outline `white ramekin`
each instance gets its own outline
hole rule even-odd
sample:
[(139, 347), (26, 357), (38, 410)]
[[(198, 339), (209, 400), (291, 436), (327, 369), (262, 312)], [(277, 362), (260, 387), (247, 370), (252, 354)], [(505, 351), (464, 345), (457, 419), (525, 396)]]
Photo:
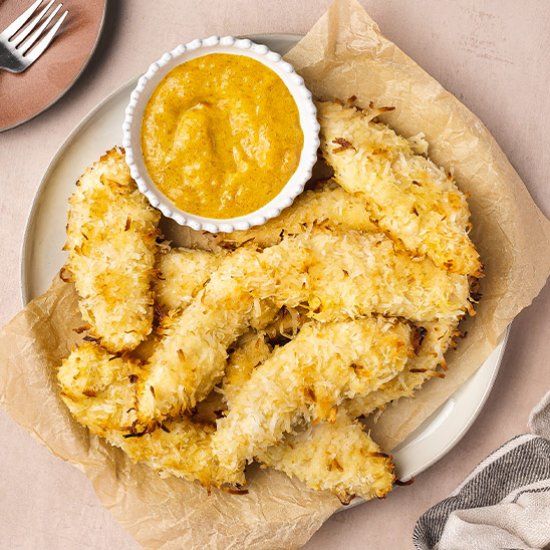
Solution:
[[(184, 45), (180, 45), (152, 64), (140, 79), (131, 94), (123, 125), (123, 145), (125, 149), (126, 160), (141, 192), (147, 197), (152, 206), (158, 209), (166, 216), (173, 219), (180, 225), (186, 225), (196, 230), (205, 230), (213, 233), (247, 229), (252, 226), (264, 224), (268, 219), (278, 216), (283, 209), (291, 205), (296, 197), (303, 191), (305, 183), (310, 179), (313, 166), (317, 159), (317, 151), (319, 144), (319, 126), (316, 116), (316, 109), (310, 92), (304, 84), (302, 77), (297, 74), (292, 66), (265, 45), (257, 44), (248, 39), (240, 39), (230, 36), (221, 37), (213, 36), (202, 40), (198, 39)], [(163, 78), (175, 67), (187, 61), (211, 53), (227, 53), (247, 56), (259, 61), (274, 71), (283, 81), (292, 95), (298, 107), (300, 122), (304, 137), (304, 143), (298, 167), (280, 193), (263, 207), (249, 214), (228, 219), (216, 219), (194, 215), (178, 209), (164, 194), (159, 191), (149, 176), (144, 163), (141, 145), (141, 127), (144, 110), (152, 93)]]

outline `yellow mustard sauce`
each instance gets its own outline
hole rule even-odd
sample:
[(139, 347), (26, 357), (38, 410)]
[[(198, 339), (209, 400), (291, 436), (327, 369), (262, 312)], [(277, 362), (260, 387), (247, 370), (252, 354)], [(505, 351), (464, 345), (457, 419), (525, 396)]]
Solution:
[(283, 81), (270, 68), (255, 60), (245, 56), (229, 54), (210, 54), (186, 62), (170, 71), (154, 91), (145, 109), (141, 130), (142, 149), (147, 170), (158, 189), (174, 204), (183, 211), (200, 216), (216, 218), (230, 218), (250, 213), (265, 205), (276, 196), (288, 181), (298, 166), (303, 144), (303, 133), (300, 125), (297, 105)]

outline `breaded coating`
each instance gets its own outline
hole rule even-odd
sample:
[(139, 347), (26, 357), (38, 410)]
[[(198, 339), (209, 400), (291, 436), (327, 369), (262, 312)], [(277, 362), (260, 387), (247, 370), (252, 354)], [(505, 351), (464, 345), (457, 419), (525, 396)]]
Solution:
[(465, 195), (458, 189), (452, 177), (426, 157), (415, 153), (414, 143), (397, 134), (387, 125), (372, 121), (381, 111), (373, 110), (364, 110), (334, 102), (318, 102), (318, 115), (321, 127), (321, 150), (326, 160), (335, 171), (334, 179), (349, 193), (359, 193), (366, 201), (374, 219), (382, 230), (403, 243), (406, 248), (415, 254), (429, 256), (438, 267), (457, 273), (479, 277), (482, 273), (479, 254), (468, 236), (470, 214)]
[(222, 259), (223, 255), (196, 249), (175, 248), (159, 256), (157, 264), (159, 274), (154, 287), (156, 300), (160, 307), (166, 312), (180, 308), (187, 307), (203, 285), (207, 282), (212, 273), (217, 269)]
[(357, 396), (342, 403), (335, 423), (321, 423), (295, 435), (286, 436), (281, 444), (271, 447), (257, 456), (265, 465), (297, 477), (312, 489), (332, 491), (345, 503), (346, 497), (357, 495), (366, 499), (383, 496), (391, 489), (393, 478), (390, 460), (385, 455), (375, 458), (380, 450), (358, 422), (352, 422), (350, 418), (369, 415), (393, 401), (403, 397), (411, 397), (425, 381), (439, 374), (436, 369), (445, 363), (444, 355), (452, 341), (456, 331), (456, 321), (423, 322), (422, 328), (427, 330), (416, 354), (408, 360), (404, 369), (377, 390), (365, 395)]
[[(218, 480), (218, 468), (217, 461), (212, 452), (211, 441), (214, 427), (197, 423), (185, 417), (174, 420), (168, 420), (152, 432), (138, 437), (120, 438), (111, 442), (126, 452), (133, 462), (141, 462), (146, 464), (164, 477), (171, 475), (192, 481), (197, 480), (204, 486), (209, 488), (213, 486), (218, 487), (223, 483)], [(244, 471), (235, 476), (236, 483), (245, 484)]]
[(83, 342), (64, 360), (57, 373), (57, 377), (61, 390), (60, 395), (74, 417), (79, 423), (89, 428), (91, 432), (102, 437), (108, 437), (112, 432), (131, 433), (136, 423), (136, 383), (144, 375), (139, 363), (110, 353), (94, 342)]
[[(275, 298), (276, 305), (291, 307), (301, 306), (307, 309), (307, 315), (323, 322), (377, 313), (392, 316), (400, 316), (415, 321), (427, 321), (442, 318), (457, 318), (472, 310), (469, 300), (469, 285), (467, 276), (450, 273), (439, 269), (428, 259), (411, 259), (407, 253), (399, 251), (390, 239), (380, 234), (367, 234), (351, 231), (341, 234), (317, 231), (309, 234), (302, 234), (282, 242), (278, 247), (287, 250), (286, 262), (291, 262), (298, 251), (308, 250), (310, 257), (307, 273), (287, 278)], [(262, 297), (255, 288), (250, 290), (255, 296)]]
[(267, 344), (264, 331), (252, 331), (242, 336), (237, 347), (230, 357), (227, 366), (222, 386), (222, 391), (225, 400), (229, 407), (240, 391), (244, 383), (246, 383), (252, 374), (253, 370), (261, 363), (268, 358), (273, 349)]
[(413, 331), (409, 324), (380, 317), (370, 317), (356, 320), (333, 323), (308, 323), (292, 341), (277, 350), (257, 368), (235, 397), (226, 417), (218, 420), (218, 429), (213, 438), (213, 448), (223, 472), (222, 478), (228, 482), (234, 481), (233, 475), (239, 471), (260, 452), (279, 442), (300, 421), (311, 422), (333, 418), (337, 407), (344, 399), (369, 393), (388, 381), (404, 368), (408, 358), (413, 352), (412, 339)]
[(417, 354), (410, 359), (405, 368), (394, 378), (381, 386), (378, 390), (363, 396), (359, 396), (345, 402), (343, 406), (348, 414), (353, 417), (367, 416), (377, 410), (381, 410), (389, 403), (404, 397), (412, 397), (415, 391), (419, 389), (424, 382), (436, 376), (442, 376), (437, 367), (446, 366), (444, 355), (453, 342), (457, 332), (458, 321), (453, 320), (422, 323), (422, 328), (426, 330), (425, 336)]
[(339, 412), (334, 422), (324, 422), (308, 427), (297, 434), (286, 436), (281, 444), (258, 453), (257, 459), (266, 466), (276, 469), (298, 479), (311, 489), (329, 491), (337, 496), (344, 503), (348, 503), (356, 495), (368, 500), (376, 497), (382, 498), (391, 491), (395, 479), (393, 462), (367, 434), (360, 423)]
[(340, 320), (375, 313), (405, 317), (413, 320), (462, 315), (468, 304), (469, 289), (466, 277), (439, 270), (428, 259), (411, 262), (405, 255), (395, 252), (392, 241), (381, 235), (369, 235), (351, 231), (341, 235), (319, 231), (286, 238), (279, 244), (260, 251), (248, 248), (240, 248), (224, 260), (205, 287), (179, 316), (168, 319), (163, 329), (164, 335), (147, 364), (148, 376), (139, 393), (139, 415), (142, 422), (148, 424), (193, 408), (198, 402), (206, 397), (223, 376), (227, 357), (227, 347), (252, 326), (258, 326), (265, 317), (283, 306), (305, 308), (309, 316), (322, 321)]
[[(296, 269), (303, 270), (308, 258), (307, 250), (299, 250), (290, 263), (285, 261), (285, 249), (273, 246), (262, 253), (248, 248), (242, 248), (225, 258), (218, 270), (213, 273), (209, 282), (193, 301), (180, 315), (169, 319), (163, 327), (163, 337), (147, 364), (148, 376), (139, 393), (139, 416), (143, 423), (148, 424), (193, 408), (200, 401), (206, 397), (223, 376), (226, 363), (228, 346), (251, 327), (265, 325), (265, 319), (273, 316), (276, 312), (269, 298), (277, 294), (288, 273), (294, 273)], [(251, 295), (250, 287), (260, 287), (264, 295), (260, 297)]]
[(248, 230), (219, 235), (219, 243), (223, 246), (237, 246), (250, 241), (260, 247), (271, 246), (281, 241), (284, 235), (293, 235), (303, 233), (315, 225), (322, 225), (343, 230), (357, 230), (369, 232), (380, 232), (379, 228), (369, 219), (369, 212), (364, 199), (360, 196), (348, 193), (334, 182), (330, 181), (324, 184), (318, 189), (306, 191), (297, 198), (291, 206), (281, 212), (278, 217), (270, 219), (263, 225), (253, 227)]
[(90, 332), (109, 351), (116, 352), (134, 349), (151, 332), (153, 315), (153, 295), (151, 291), (160, 213), (151, 207), (145, 197), (140, 193), (130, 175), (122, 150), (115, 148), (107, 153), (81, 176), (69, 201), (70, 206), (67, 229), (67, 248), (69, 255), (66, 267), (71, 274), (80, 298), (79, 305), (83, 319), (90, 325)]
[[(70, 354), (59, 369), (57, 375), (61, 390), (61, 396), (75, 419), (93, 433), (107, 439), (110, 443), (123, 449), (134, 462), (145, 462), (154, 469), (190, 480), (197, 480), (206, 486), (217, 485), (217, 462), (211, 450), (211, 435), (214, 427), (197, 424), (186, 418), (168, 421), (151, 433), (140, 432), (136, 414), (136, 385), (144, 373), (138, 362), (111, 354), (95, 343), (84, 342)], [(244, 474), (235, 477), (236, 481), (244, 483)]]
[[(468, 276), (450, 273), (437, 268), (429, 259), (411, 258), (408, 254), (396, 247), (392, 240), (381, 234), (368, 234), (352, 231), (342, 233), (315, 229), (298, 235), (287, 237), (278, 244), (265, 250), (268, 256), (279, 250), (286, 269), (286, 281), (274, 292), (273, 283), (254, 267), (247, 269), (251, 280), (245, 283), (252, 295), (261, 299), (269, 297), (280, 307), (301, 307), (308, 310), (307, 315), (319, 321), (329, 321), (377, 313), (392, 316), (400, 316), (419, 322), (443, 318), (455, 319), (473, 310), (469, 301), (469, 285)], [(304, 272), (304, 251), (308, 254), (307, 267)], [(262, 251), (257, 251), (257, 258), (262, 258)], [(175, 281), (174, 286), (186, 283)], [(206, 276), (199, 273), (198, 278)]]

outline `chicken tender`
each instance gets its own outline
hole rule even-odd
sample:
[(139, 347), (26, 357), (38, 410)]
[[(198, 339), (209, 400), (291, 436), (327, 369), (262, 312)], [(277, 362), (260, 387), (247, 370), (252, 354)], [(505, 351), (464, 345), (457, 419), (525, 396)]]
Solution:
[(278, 217), (270, 219), (263, 225), (253, 227), (246, 231), (236, 231), (232, 233), (223, 234), (219, 237), (221, 246), (237, 246), (250, 241), (261, 247), (271, 246), (280, 242), (284, 235), (293, 235), (302, 233), (316, 225), (324, 225), (343, 230), (349, 229), (370, 232), (380, 232), (379, 228), (369, 219), (369, 212), (364, 199), (360, 196), (350, 194), (333, 182), (327, 182), (318, 189), (306, 191), (297, 198), (291, 206), (281, 212)]
[(112, 432), (132, 433), (137, 422), (136, 409), (136, 383), (144, 375), (139, 362), (111, 354), (94, 342), (83, 342), (64, 360), (57, 373), (57, 377), (61, 390), (60, 395), (75, 419), (81, 424), (89, 428), (91, 432), (102, 437), (109, 437)]
[[(212, 451), (211, 442), (214, 426), (196, 423), (185, 417), (174, 420), (168, 420), (152, 432), (136, 437), (119, 438), (111, 442), (119, 447), (135, 462), (145, 463), (163, 477), (171, 475), (191, 481), (198, 481), (207, 488), (221, 486), (223, 482), (218, 479), (218, 465)], [(234, 477), (236, 484), (245, 484), (244, 471)]]
[[(442, 377), (440, 367), (446, 368), (445, 354), (452, 345), (458, 333), (456, 320), (429, 322), (423, 323), (418, 329), (418, 334), (423, 335), (422, 341), (413, 356), (409, 358), (404, 369), (392, 379), (383, 385), (377, 390), (362, 396), (356, 396), (352, 399), (345, 400), (340, 407), (352, 418), (365, 417), (384, 408), (387, 404), (402, 398), (412, 397), (424, 382), (434, 377)], [(229, 361), (221, 391), (228, 396), (227, 401), (231, 405), (231, 396), (236, 396), (252, 374), (255, 368), (263, 362), (269, 355), (270, 348), (265, 343), (265, 332), (250, 332), (240, 343)]]
[(343, 406), (348, 414), (353, 417), (367, 416), (377, 410), (381, 410), (388, 404), (401, 398), (412, 397), (414, 393), (422, 386), (424, 382), (436, 376), (441, 376), (438, 367), (447, 365), (444, 356), (457, 333), (457, 321), (450, 321), (439, 321), (428, 323), (423, 323), (422, 326), (426, 333), (421, 346), (416, 355), (410, 359), (404, 370), (391, 380), (372, 393), (346, 401)]
[[(186, 418), (168, 421), (151, 433), (142, 433), (137, 423), (136, 408), (136, 385), (144, 373), (138, 362), (111, 354), (95, 343), (84, 342), (72, 352), (59, 369), (57, 375), (61, 390), (61, 396), (75, 419), (93, 433), (105, 438), (110, 443), (124, 450), (134, 462), (144, 462), (157, 471), (191, 480), (197, 480), (207, 487), (218, 485), (217, 474), (217, 462), (212, 452), (211, 439), (213, 427), (197, 424)], [(244, 475), (242, 471), (240, 476), (235, 476), (236, 481), (244, 484)]]
[(368, 500), (376, 497), (382, 498), (391, 491), (395, 478), (393, 464), (389, 456), (382, 453), (379, 447), (364, 430), (360, 423), (349, 418), (345, 413), (339, 412), (334, 422), (323, 422), (307, 428), (294, 435), (287, 435), (281, 444), (258, 453), (257, 458), (264, 465), (283, 472), (298, 479), (311, 489), (330, 491), (346, 504), (356, 495)]
[(209, 279), (211, 275), (218, 267), (223, 259), (223, 255), (196, 249), (174, 248), (159, 257), (157, 265), (159, 274), (154, 287), (156, 300), (163, 311), (167, 312), (188, 306), (193, 298)]
[(426, 157), (416, 154), (412, 142), (398, 135), (386, 125), (372, 121), (381, 111), (360, 109), (333, 102), (318, 102), (318, 113), (321, 129), (321, 150), (326, 160), (335, 171), (335, 179), (348, 193), (358, 193), (365, 199), (374, 219), (382, 230), (403, 243), (406, 248), (415, 254), (428, 256), (438, 267), (457, 273), (479, 277), (482, 273), (479, 255), (468, 236), (470, 214), (465, 195), (458, 189), (452, 177)]
[(213, 438), (213, 448), (224, 473), (221, 477), (227, 482), (260, 452), (279, 442), (299, 421), (312, 422), (334, 418), (337, 406), (346, 398), (366, 394), (377, 389), (403, 369), (409, 356), (413, 353), (412, 339), (413, 331), (410, 325), (396, 320), (370, 317), (358, 320), (324, 324), (310, 323), (304, 326), (296, 338), (276, 351), (256, 369), (235, 397), (226, 417), (218, 420), (218, 429)]
[[(428, 321), (443, 318), (456, 319), (473, 310), (469, 302), (469, 285), (467, 276), (449, 273), (439, 269), (428, 259), (417, 259), (413, 261), (407, 254), (396, 249), (392, 241), (381, 234), (367, 234), (351, 231), (341, 234), (317, 231), (309, 234), (302, 234), (283, 242), (278, 246), (288, 251), (285, 262), (292, 261), (292, 256), (306, 248), (311, 256), (306, 273), (287, 278), (274, 299), (278, 306), (296, 307), (301, 306), (307, 309), (307, 315), (322, 322), (356, 317), (373, 313), (404, 317), (413, 321)], [(250, 293), (263, 297), (253, 287)]]
[[(169, 319), (163, 328), (163, 337), (147, 364), (148, 376), (139, 394), (139, 416), (146, 425), (191, 409), (200, 401), (205, 398), (224, 375), (228, 346), (251, 327), (265, 326), (265, 320), (273, 316), (279, 308), (273, 308), (270, 298), (278, 293), (278, 289), (285, 281), (289, 272), (294, 273), (296, 269), (303, 270), (308, 258), (307, 250), (297, 250), (291, 262), (285, 262), (284, 248), (272, 247), (263, 253), (247, 248), (239, 249), (224, 260), (219, 269), (212, 274), (209, 282), (188, 307), (178, 316)], [(262, 296), (258, 297), (250, 293), (250, 287), (260, 288)]]
[(70, 207), (67, 229), (68, 270), (79, 294), (79, 306), (83, 319), (90, 325), (90, 333), (101, 341), (102, 345), (110, 351), (116, 352), (134, 349), (152, 331), (153, 305), (152, 283), (160, 213), (151, 207), (144, 196), (140, 193), (130, 175), (122, 150), (116, 148), (111, 150), (83, 174), (69, 200)]

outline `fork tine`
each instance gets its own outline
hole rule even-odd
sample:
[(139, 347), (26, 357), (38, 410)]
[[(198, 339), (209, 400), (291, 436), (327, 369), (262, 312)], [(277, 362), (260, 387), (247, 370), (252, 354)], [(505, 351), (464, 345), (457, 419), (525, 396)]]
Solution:
[(57, 33), (61, 25), (68, 14), (68, 10), (66, 10), (61, 16), (55, 24), (49, 31), (44, 38), (43, 37), (40, 41), (28, 56), (24, 57), (30, 62), (29, 64), (34, 62), (44, 52), (51, 42)]
[(56, 0), (50, 0), (50, 1), (34, 20), (25, 27), (23, 31), (12, 41), (11, 40), (11, 45), (15, 47), (22, 43), (35, 27), (42, 19), (54, 2)]
[(40, 26), (25, 42), (20, 48), (19, 52), (23, 55), (32, 47), (41, 36), (44, 31), (50, 22), (57, 13), (61, 8), (63, 4), (59, 4), (51, 13), (46, 19)]
[(39, 6), (43, 0), (36, 0), (29, 8), (7, 27), (2, 31), (2, 35), (9, 40), (13, 35), (17, 33), (20, 29), (28, 20), (33, 14)]

